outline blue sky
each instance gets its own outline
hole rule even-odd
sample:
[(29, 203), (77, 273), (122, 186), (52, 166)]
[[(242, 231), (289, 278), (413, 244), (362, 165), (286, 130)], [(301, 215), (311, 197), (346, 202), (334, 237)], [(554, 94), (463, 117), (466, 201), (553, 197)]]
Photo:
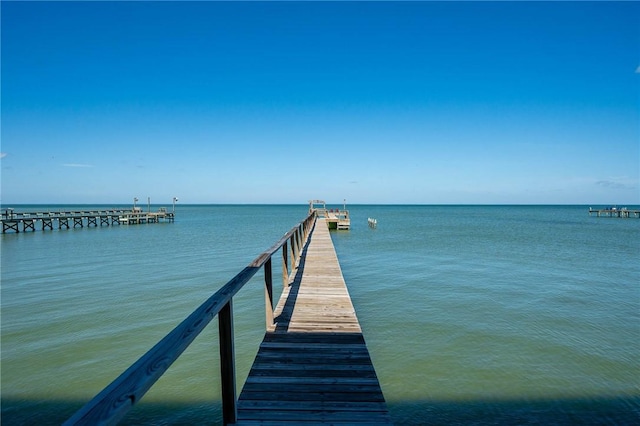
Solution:
[(574, 204), (640, 204), (640, 3), (532, 2), (279, 3), (159, 2), (1, 2), (2, 35), (1, 203), (130, 203), (134, 197), (164, 204), (176, 195), (183, 203), (303, 203), (312, 198), (351, 203)]

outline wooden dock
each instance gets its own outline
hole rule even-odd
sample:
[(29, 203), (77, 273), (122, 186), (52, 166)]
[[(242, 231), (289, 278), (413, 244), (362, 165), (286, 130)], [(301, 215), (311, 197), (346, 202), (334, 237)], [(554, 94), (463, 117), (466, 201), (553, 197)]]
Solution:
[(238, 425), (333, 424), (391, 424), (385, 401), (342, 274), (325, 219), (319, 218), (297, 266), (293, 279), (284, 290), (274, 313), (274, 322), (265, 336), (238, 401)]
[(144, 212), (138, 209), (114, 209), (102, 210), (68, 211), (16, 212), (12, 209), (5, 209), (0, 218), (2, 225), (2, 234), (11, 231), (16, 233), (40, 230), (65, 229), (127, 224), (157, 223), (163, 221), (173, 222), (175, 218), (175, 212), (168, 212), (165, 207), (156, 212)]
[[(227, 425), (317, 425), (321, 424), (344, 425), (391, 425), (390, 415), (343, 277), (331, 239), (326, 218), (318, 218), (317, 212), (312, 211), (309, 216), (295, 226), (198, 307), (153, 347), (65, 422), (65, 425), (116, 424), (138, 402), (213, 319), (218, 317), (218, 335), (220, 355), (220, 380), (222, 407), (222, 424)], [(266, 333), (239, 398), (236, 394), (233, 313), (233, 298), (259, 270), (264, 270)], [(281, 249), (283, 293), (274, 311), (272, 257)]]
[(324, 200), (309, 200), (309, 214), (315, 212), (320, 219), (324, 219), (329, 228), (329, 229), (344, 230), (350, 230), (350, 221), (349, 212), (346, 208), (346, 200), (342, 210), (338, 208), (327, 208)]
[(598, 217), (609, 217), (628, 218), (633, 217), (640, 218), (640, 210), (630, 210), (625, 207), (621, 208), (614, 207), (610, 207), (602, 209), (592, 209), (590, 206), (589, 211), (589, 215), (595, 214)]

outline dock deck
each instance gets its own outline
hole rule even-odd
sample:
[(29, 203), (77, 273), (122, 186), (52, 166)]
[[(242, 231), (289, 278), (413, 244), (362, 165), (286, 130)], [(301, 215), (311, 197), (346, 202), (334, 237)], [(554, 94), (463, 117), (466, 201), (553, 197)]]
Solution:
[(350, 221), (349, 212), (346, 208), (346, 199), (342, 211), (338, 208), (327, 208), (324, 200), (309, 200), (309, 213), (315, 212), (321, 220), (322, 219), (326, 223), (329, 229), (344, 230), (350, 230)]
[(284, 290), (274, 313), (274, 324), (267, 331), (239, 398), (237, 425), (330, 424), (391, 424), (385, 400), (348, 292), (325, 219), (319, 218), (304, 249), (292, 279)]

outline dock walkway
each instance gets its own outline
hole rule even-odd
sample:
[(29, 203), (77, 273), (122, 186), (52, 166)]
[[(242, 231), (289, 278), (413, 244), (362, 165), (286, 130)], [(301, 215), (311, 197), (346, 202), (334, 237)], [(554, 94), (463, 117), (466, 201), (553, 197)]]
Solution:
[(274, 313), (274, 325), (267, 330), (249, 375), (238, 400), (237, 425), (330, 424), (391, 424), (389, 413), (345, 283), (325, 219), (319, 217), (302, 253), (292, 279), (284, 290)]
[(629, 218), (633, 217), (640, 218), (640, 210), (636, 209), (629, 209), (625, 207), (621, 208), (614, 207), (610, 207), (599, 209), (592, 209), (590, 206), (589, 211), (589, 216), (595, 213), (597, 217), (608, 217)]

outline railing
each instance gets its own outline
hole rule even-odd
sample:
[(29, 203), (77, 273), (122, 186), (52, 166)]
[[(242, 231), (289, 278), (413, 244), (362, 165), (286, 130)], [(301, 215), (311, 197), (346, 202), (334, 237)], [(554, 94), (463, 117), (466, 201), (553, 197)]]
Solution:
[(121, 215), (131, 213), (134, 211), (130, 209), (115, 209), (95, 210), (73, 211), (61, 211), (31, 212), (15, 212), (14, 209), (8, 208), (1, 212), (1, 219), (4, 220), (40, 219), (44, 218), (75, 217), (79, 217), (109, 215)]
[(264, 265), (266, 323), (267, 329), (273, 326), (272, 256), (282, 247), (282, 277), (284, 286), (288, 283), (289, 278), (300, 255), (317, 216), (313, 213), (295, 226), (270, 248), (261, 254), (252, 262), (194, 311), (150, 350), (64, 423), (66, 425), (116, 424), (132, 408), (166, 371), (217, 314), (218, 318), (221, 379), (222, 419), (225, 425), (235, 423), (237, 415), (232, 302), (234, 296)]

